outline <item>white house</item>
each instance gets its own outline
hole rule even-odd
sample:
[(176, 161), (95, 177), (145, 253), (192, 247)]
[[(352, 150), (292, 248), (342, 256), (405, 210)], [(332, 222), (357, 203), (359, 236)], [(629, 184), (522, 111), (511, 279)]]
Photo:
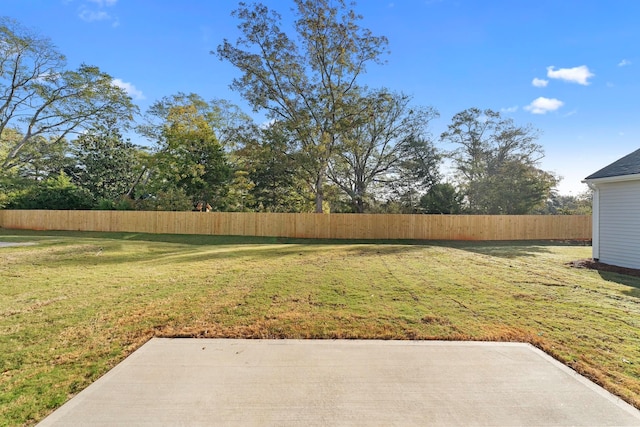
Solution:
[(640, 269), (640, 149), (590, 175), (583, 180), (594, 191), (593, 198), (593, 258), (604, 263), (624, 267)]

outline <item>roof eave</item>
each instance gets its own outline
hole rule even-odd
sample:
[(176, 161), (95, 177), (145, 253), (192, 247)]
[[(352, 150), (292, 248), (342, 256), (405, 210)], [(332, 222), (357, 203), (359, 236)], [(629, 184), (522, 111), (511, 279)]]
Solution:
[(626, 175), (622, 175), (606, 177), (589, 179), (585, 179), (580, 182), (588, 184), (594, 184), (594, 185), (606, 183), (619, 182), (624, 182), (629, 181), (640, 180), (640, 174), (630, 174)]

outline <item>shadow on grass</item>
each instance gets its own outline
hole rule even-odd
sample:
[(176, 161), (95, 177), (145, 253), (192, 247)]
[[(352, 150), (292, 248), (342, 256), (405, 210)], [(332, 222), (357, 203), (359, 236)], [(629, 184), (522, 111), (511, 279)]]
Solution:
[(640, 269), (631, 268), (618, 266), (597, 261), (591, 258), (587, 258), (574, 261), (566, 264), (572, 267), (595, 270), (602, 279), (628, 287), (631, 289), (622, 290), (622, 293), (631, 297), (640, 298)]
[(68, 238), (73, 237), (89, 239), (100, 239), (156, 242), (181, 244), (190, 245), (227, 245), (256, 244), (268, 244), (279, 243), (278, 238), (268, 237), (227, 236), (194, 235), (172, 234), (126, 233), (106, 232), (72, 231), (45, 231), (0, 229), (0, 239), (8, 241), (24, 241), (26, 237), (31, 240), (36, 241), (54, 237), (59, 237)]
[(602, 279), (630, 287), (631, 288), (623, 291), (622, 292), (626, 295), (637, 298), (640, 298), (640, 277), (625, 274), (603, 271), (598, 271), (598, 273)]
[[(69, 257), (82, 255), (87, 265), (124, 264), (130, 262), (152, 262), (162, 264), (181, 262), (214, 261), (222, 259), (241, 258), (281, 258), (284, 262), (304, 255), (312, 251), (322, 250), (322, 246), (346, 245), (348, 253), (358, 256), (366, 256), (380, 254), (404, 253), (421, 249), (426, 243), (413, 240), (396, 241), (376, 240), (303, 239), (268, 237), (187, 235), (132, 233), (115, 233), (93, 232), (12, 230), (0, 229), (0, 241), (23, 242), (28, 241), (42, 244), (55, 250), (41, 257), (41, 261), (52, 262), (66, 262)], [(149, 245), (146, 250), (133, 253), (122, 254), (123, 246), (127, 242), (166, 243), (177, 246)], [(67, 244), (78, 244), (70, 248)]]
[(239, 245), (282, 244), (325, 245), (343, 244), (348, 245), (356, 244), (363, 245), (371, 244), (382, 245), (421, 245), (430, 244), (431, 242), (412, 240), (366, 240), (344, 239), (320, 239), (276, 237), (242, 236), (195, 235), (183, 234), (160, 234), (138, 233), (104, 232), (74, 231), (43, 231), (0, 229), (0, 240), (11, 241), (23, 241), (27, 239), (37, 241), (53, 237), (95, 239), (105, 239), (123, 241), (136, 241), (157, 242), (199, 246), (206, 245)]
[[(194, 247), (185, 246), (172, 249), (163, 248), (137, 254), (119, 254), (118, 244), (106, 245), (94, 258), (90, 252), (85, 260), (89, 265), (120, 264), (134, 261), (139, 262), (148, 262), (160, 265), (185, 262), (213, 262), (230, 259), (245, 260), (260, 259), (264, 260), (277, 259), (283, 263), (294, 262), (310, 254), (322, 254), (323, 250), (322, 244), (315, 242), (293, 243), (288, 241), (286, 245), (282, 243), (245, 245), (232, 243), (213, 246), (208, 250), (202, 246)], [(421, 250), (424, 246), (414, 245), (352, 244), (345, 248), (345, 256), (351, 258), (364, 257), (370, 257), (380, 255), (405, 254), (409, 252)], [(331, 246), (340, 245), (340, 243), (332, 243)], [(327, 251), (330, 245), (326, 243)]]
[(589, 246), (591, 242), (581, 241), (566, 241), (561, 241), (468, 241), (460, 242), (458, 241), (444, 242), (439, 243), (440, 245), (467, 251), (480, 254), (510, 259), (524, 257), (532, 257), (544, 253), (551, 253), (548, 247), (567, 246)]
[(155, 241), (169, 243), (200, 245), (210, 245), (271, 244), (275, 243), (282, 244), (373, 244), (384, 245), (389, 244), (416, 245), (423, 246), (427, 245), (448, 246), (464, 249), (471, 248), (479, 251), (483, 247), (504, 247), (540, 245), (545, 246), (579, 246), (591, 245), (586, 241), (551, 240), (523, 241), (460, 241), (400, 239), (387, 240), (373, 239), (321, 239), (274, 237), (246, 236), (192, 235), (188, 234), (157, 234), (143, 233), (111, 232), (36, 230), (0, 229), (0, 239), (22, 241), (27, 237), (31, 237), (35, 240), (51, 237), (69, 237), (92, 238), (141, 241)]
[[(156, 242), (192, 246), (234, 246), (233, 250), (204, 254), (194, 247), (193, 253), (186, 248), (182, 248), (177, 252), (165, 249), (143, 254), (135, 258), (140, 261), (146, 259), (158, 261), (166, 256), (166, 262), (183, 260), (214, 259), (237, 257), (284, 257), (303, 255), (305, 247), (327, 245), (354, 245), (349, 249), (353, 255), (363, 255), (403, 253), (418, 250), (422, 247), (434, 246), (445, 247), (486, 255), (507, 258), (532, 257), (542, 253), (550, 253), (549, 246), (563, 246), (588, 245), (590, 242), (562, 241), (436, 241), (414, 240), (361, 240), (339, 239), (314, 239), (271, 237), (161, 234), (64, 231), (40, 231), (0, 229), (0, 240), (11, 241), (45, 241), (52, 237), (112, 240), (115, 246), (119, 242), (129, 241)], [(131, 261), (131, 256), (109, 256), (107, 246), (100, 260), (96, 259), (94, 263), (117, 263)], [(286, 245), (290, 247), (274, 248), (270, 245)], [(257, 245), (265, 245), (265, 247), (254, 247)], [(243, 249), (242, 245), (251, 246)]]

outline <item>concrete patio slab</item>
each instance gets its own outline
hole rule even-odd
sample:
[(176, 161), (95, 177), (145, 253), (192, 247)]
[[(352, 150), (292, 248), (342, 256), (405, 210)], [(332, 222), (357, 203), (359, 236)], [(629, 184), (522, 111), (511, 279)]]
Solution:
[(412, 426), (640, 426), (640, 412), (529, 344), (424, 341), (171, 339), (152, 339), (124, 361), (41, 422), (40, 426), (292, 426), (346, 426), (357, 425)]

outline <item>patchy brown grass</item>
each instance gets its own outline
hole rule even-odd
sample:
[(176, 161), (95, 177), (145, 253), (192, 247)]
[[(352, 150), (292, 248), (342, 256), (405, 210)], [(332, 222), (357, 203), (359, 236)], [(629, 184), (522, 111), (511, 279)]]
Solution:
[(0, 425), (34, 424), (104, 373), (152, 337), (197, 337), (484, 340), (529, 342), (640, 408), (640, 278), (614, 273), (572, 268), (567, 263), (590, 256), (590, 247), (548, 242), (514, 243), (360, 243), (175, 236), (81, 233), (31, 233), (0, 230), (0, 241), (35, 241), (37, 245), (0, 249), (0, 379)]

